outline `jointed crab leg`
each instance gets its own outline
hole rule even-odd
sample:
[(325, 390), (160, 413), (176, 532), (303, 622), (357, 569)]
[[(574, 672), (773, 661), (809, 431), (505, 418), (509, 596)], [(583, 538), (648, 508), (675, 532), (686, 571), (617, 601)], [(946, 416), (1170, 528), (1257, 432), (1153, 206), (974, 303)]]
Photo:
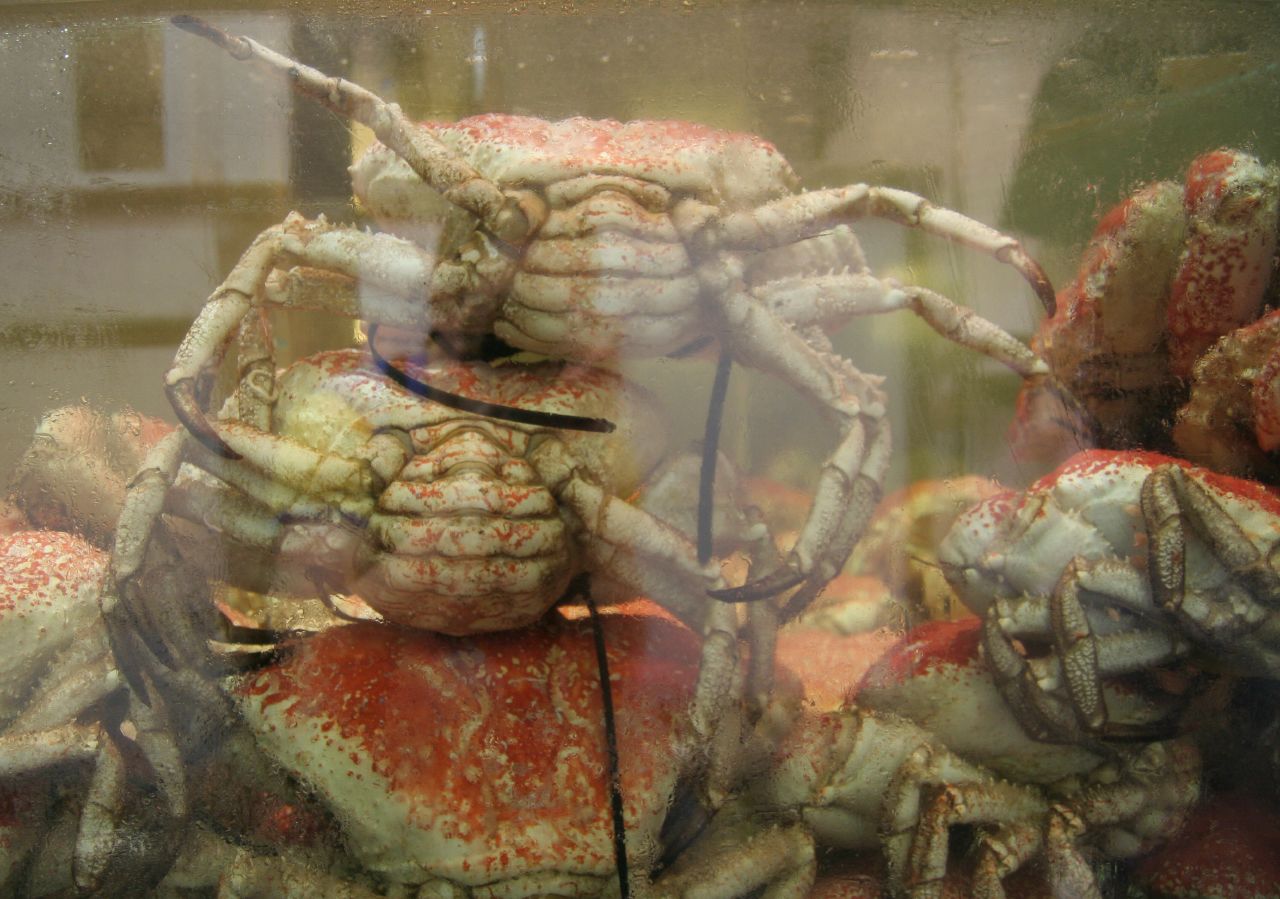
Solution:
[[(1149, 591), (1129, 566), (1116, 560), (1089, 563), (1078, 559), (1068, 566), (1053, 596), (997, 601), (984, 620), (983, 641), (995, 680), (1029, 734), (1044, 741), (1087, 742), (1095, 738), (1153, 737), (1167, 732), (1164, 726), (1109, 721), (1099, 678), (1145, 670), (1184, 655), (1190, 646), (1166, 628), (1156, 625), (1095, 635), (1086, 607), (1098, 604), (1112, 605), (1142, 614), (1151, 610)], [(1016, 650), (1013, 640), (1042, 637), (1053, 630), (1055, 620), (1067, 626), (1061, 634), (1054, 634), (1058, 655), (1029, 660)], [(1070, 702), (1055, 694), (1059, 685), (1066, 688)], [(1136, 599), (1145, 589), (1147, 602)]]
[(1055, 295), (1051, 283), (1039, 263), (1029, 256), (1017, 240), (955, 211), (935, 206), (923, 197), (904, 190), (861, 184), (846, 187), (811, 191), (786, 197), (749, 211), (728, 214), (719, 219), (714, 229), (718, 245), (725, 249), (741, 251), (788, 244), (818, 234), (836, 224), (869, 217), (886, 219), (939, 236), (990, 255), (1014, 267), (1031, 286), (1050, 315), (1055, 311)]
[[(1206, 633), (1212, 641), (1231, 643), (1235, 638), (1259, 627), (1280, 607), (1280, 574), (1272, 566), (1274, 546), (1265, 558), (1236, 523), (1202, 486), (1177, 465), (1166, 465), (1154, 470), (1143, 485), (1141, 500), (1151, 547), (1149, 566), (1155, 601), (1194, 629)], [(1233, 578), (1221, 596), (1208, 596), (1186, 588), (1184, 575), (1186, 532), (1188, 528), (1202, 539)]]
[(322, 73), (276, 52), (247, 37), (231, 35), (194, 16), (181, 15), (173, 18), (173, 24), (209, 40), (221, 47), (238, 60), (255, 62), (267, 69), (288, 76), (295, 89), (341, 115), (368, 126), (381, 142), (393, 150), (411, 166), (415, 172), (449, 201), (475, 215), (495, 237), (508, 242), (520, 242), (533, 230), (537, 223), (525, 210), (518, 196), (506, 194), (441, 144), (426, 131), (413, 125), (403, 114), (397, 104), (389, 104), (357, 85)]
[[(369, 304), (375, 302), (379, 320), (393, 325), (420, 328), (424, 307), (406, 298), (424, 283), (430, 283), (434, 259), (411, 243), (385, 235), (364, 235), (357, 232), (333, 232), (322, 222), (314, 225), (293, 214), (282, 224), (266, 230), (257, 237), (219, 287), (215, 290), (180, 345), (166, 379), (166, 391), (181, 422), (201, 443), (232, 460), (240, 457), (204, 413), (199, 393), (201, 380), (250, 313), (268, 297), (267, 283), (289, 250), (311, 254), (316, 261), (361, 259), (363, 270), (380, 272), (383, 291), (365, 289), (360, 292), (341, 290), (307, 292), (307, 305), (356, 319), (370, 315)], [(417, 267), (410, 263), (425, 256)], [(271, 296), (279, 302), (278, 291)]]
[[(1160, 727), (1110, 721), (1102, 689), (1106, 677), (1153, 669), (1193, 652), (1197, 644), (1222, 645), (1247, 670), (1275, 670), (1280, 664), (1266, 639), (1245, 640), (1253, 634), (1265, 635), (1268, 620), (1280, 602), (1280, 580), (1267, 551), (1258, 547), (1207, 488), (1180, 465), (1168, 463), (1154, 467), (1141, 483), (1139, 498), (1147, 548), (1145, 569), (1120, 558), (1071, 558), (1050, 594), (996, 600), (987, 613), (984, 641), (992, 667), (1008, 700), (1021, 711), (1025, 725), (1041, 739), (1064, 740), (1151, 735), (1163, 732)], [(1189, 537), (1201, 543), (1227, 575), (1211, 589), (1193, 587), (1187, 576)], [(1015, 649), (1013, 640), (1052, 638), (1054, 654), (1029, 660)]]
[[(889, 459), (889, 430), (884, 418), (883, 398), (871, 381), (845, 361), (822, 355), (790, 328), (775, 320), (769, 310), (742, 292), (727, 292), (725, 303), (737, 352), (752, 362), (777, 374), (819, 399), (823, 407), (833, 412), (842, 430), (841, 442), (824, 465), (813, 507), (801, 535), (789, 555), (786, 567), (743, 587), (714, 594), (719, 599), (736, 602), (760, 599), (812, 578), (818, 588), (836, 575), (874, 508)], [(803, 609), (803, 600), (795, 604), (793, 614)], [(763, 338), (767, 331), (773, 339)]]

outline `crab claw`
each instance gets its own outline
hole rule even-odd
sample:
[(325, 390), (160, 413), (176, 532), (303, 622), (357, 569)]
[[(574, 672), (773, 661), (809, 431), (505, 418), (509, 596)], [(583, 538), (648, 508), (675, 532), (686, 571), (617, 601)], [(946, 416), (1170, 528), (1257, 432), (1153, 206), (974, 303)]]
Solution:
[(789, 565), (785, 565), (760, 578), (737, 587), (706, 591), (711, 598), (727, 603), (748, 603), (762, 601), (780, 594), (797, 586), (806, 580), (807, 575)]
[(234, 461), (241, 459), (241, 455), (231, 448), (217, 433), (207, 419), (195, 395), (194, 380), (185, 378), (166, 386), (166, 394), (176, 415), (181, 423), (194, 438), (212, 452), (223, 458)]

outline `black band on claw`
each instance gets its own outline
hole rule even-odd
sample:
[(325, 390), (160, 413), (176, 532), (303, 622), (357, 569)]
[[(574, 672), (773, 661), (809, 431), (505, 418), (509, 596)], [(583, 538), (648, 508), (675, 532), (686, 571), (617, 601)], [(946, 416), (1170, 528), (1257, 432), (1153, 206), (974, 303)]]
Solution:
[(377, 324), (370, 324), (368, 332), (368, 347), (377, 369), (389, 379), (411, 393), (448, 407), (498, 420), (543, 427), (599, 433), (612, 433), (616, 426), (607, 419), (525, 409), (472, 399), (432, 386), (405, 373), (380, 354), (376, 347)]

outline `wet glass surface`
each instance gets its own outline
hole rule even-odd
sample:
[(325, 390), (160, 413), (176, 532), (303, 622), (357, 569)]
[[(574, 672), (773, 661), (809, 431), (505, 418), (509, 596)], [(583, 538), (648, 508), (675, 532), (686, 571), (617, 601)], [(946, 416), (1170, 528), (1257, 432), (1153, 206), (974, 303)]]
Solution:
[[(485, 112), (558, 119), (676, 120), (756, 136), (773, 144), (798, 176), (798, 190), (869, 183), (918, 194), (1019, 240), (1043, 267), (1066, 309), (1101, 217), (1151, 181), (1180, 181), (1200, 154), (1229, 147), (1272, 166), (1280, 159), (1280, 15), (1267, 3), (229, 3), (199, 12), (230, 34), (242, 34), (403, 106), (410, 119), (450, 122)], [(830, 331), (830, 350), (883, 383), (856, 387), (862, 399), (882, 389), (893, 446), (882, 491), (896, 497), (854, 553), (847, 575), (820, 602), (828, 630), (870, 630), (882, 639), (868, 648), (828, 647), (816, 633), (783, 631), (810, 691), (836, 701), (905, 624), (964, 616), (962, 598), (982, 614), (997, 598), (1060, 596), (1061, 574), (1078, 552), (1126, 560), (1143, 579), (1154, 519), (1142, 518), (1143, 488), (1159, 461), (1126, 455), (1077, 473), (1085, 487), (1080, 509), (1057, 493), (1032, 531), (1003, 537), (961, 575), (938, 568), (938, 546), (958, 511), (995, 490), (990, 477), (1019, 491), (1046, 475), (1076, 449), (1150, 450), (1188, 459), (1241, 482), (1203, 478), (1223, 515), (1245, 531), (1253, 550), (1191, 526), (1186, 554), (1195, 591), (1230, 596), (1249, 622), (1211, 627), (1204, 614), (1170, 618), (1110, 593), (1118, 582), (1084, 587), (1098, 634), (1129, 629), (1143, 634), (1115, 670), (1159, 682), (1158, 696), (1139, 712), (1113, 708), (1113, 718), (1164, 725), (1203, 718), (1204, 802), (1231, 807), (1245, 768), (1261, 771), (1256, 832), (1275, 834), (1276, 728), (1268, 708), (1279, 666), (1271, 636), (1280, 599), (1269, 566), (1280, 527), (1267, 492), (1277, 472), (1270, 334), (1231, 341), (1197, 394), (1194, 363), (1223, 334), (1232, 334), (1276, 306), (1275, 221), (1254, 273), (1258, 296), (1184, 309), (1162, 294), (1148, 314), (1135, 306), (1046, 332), (1045, 313), (1031, 286), (993, 255), (888, 220), (853, 225), (871, 274), (948, 297), (1043, 354), (1060, 381), (1025, 399), (1016, 423), (1020, 377), (986, 356), (955, 345), (908, 312), (858, 316)], [(8, 478), (32, 442), (33, 430), (50, 409), (81, 405), (174, 421), (164, 377), (195, 316), (262, 231), (293, 213), (376, 228), (369, 211), (352, 199), (349, 167), (372, 143), (371, 132), (292, 92), (285, 77), (237, 61), (174, 24), (160, 3), (0, 3), (0, 471)], [(271, 764), (248, 775), (281, 829), (253, 831), (242, 815), (218, 809), (207, 829), (311, 870), (331, 871), (382, 892), (388, 884), (429, 880), (420, 859), (442, 849), (388, 823), (361, 819), (359, 795), (342, 791), (306, 765), (273, 779)], [(750, 491), (738, 502), (753, 505), (785, 548), (803, 521), (841, 429), (806, 391), (748, 363), (732, 370), (720, 444)], [(632, 501), (643, 475), (701, 438), (712, 388), (714, 352), (683, 353), (680, 339), (658, 352), (603, 359), (658, 400), (630, 420), (613, 395), (558, 411), (617, 418), (631, 443), (572, 444), (585, 471), (610, 494)], [(352, 585), (312, 572), (314, 555), (355, 551), (330, 534), (331, 545), (277, 557), (280, 548), (229, 551), (190, 522), (173, 526), (170, 562), (216, 583), (239, 565), (252, 572), (239, 587), (315, 594), (300, 610), (255, 597), (217, 594), (237, 626), (313, 629), (334, 623), (317, 595), (346, 594)], [(101, 421), (67, 432), (87, 471), (48, 475), (65, 490), (53, 510), (4, 514), (5, 531), (30, 523), (71, 526), (109, 548), (120, 494), (140, 461), (150, 425), (124, 419), (127, 446), (108, 445)], [(362, 672), (381, 684), (387, 670), (423, 672), (450, 654), (449, 644), (408, 640), (391, 648), (364, 624), (240, 689), (246, 697), (284, 690), (269, 678), (318, 679), (387, 704), (425, 702), (407, 692), (392, 703), (381, 685), (343, 683), (325, 653), (386, 655), (385, 669)], [(271, 312), (274, 358), (282, 367), (324, 350), (364, 345), (352, 318), (298, 310)], [(59, 839), (15, 829), (6, 885), (21, 896), (58, 882), (30, 842), (71, 845), (79, 799), (39, 805)], [(1087, 755), (1112, 736), (1089, 733), (1088, 714), (1060, 682), (1049, 686), (1056, 717), (1033, 711), (1041, 737)], [(200, 866), (227, 862), (206, 831), (109, 876), (141, 883), (179, 855), (200, 883)], [(661, 632), (643, 639), (616, 624), (624, 667), (633, 641), (674, 646), (663, 667), (632, 676), (688, 685), (702, 644)], [(662, 849), (640, 859), (676, 882), (691, 876), (687, 859), (675, 862), (709, 813), (667, 822)], [(1007, 647), (1028, 657), (1065, 655), (1078, 628), (1009, 625)], [(560, 765), (562, 781), (537, 788), (553, 799), (579, 790), (599, 832), (608, 831), (604, 792), (571, 783), (605, 762)], [(1172, 212), (1132, 240), (1172, 246), (1218, 228), (1217, 220)], [(623, 786), (649, 791), (653, 806), (637, 816), (662, 817), (668, 796), (694, 776), (664, 758), (642, 787), (629, 780), (624, 752)], [(692, 538), (697, 489), (692, 468), (665, 499), (652, 501)], [(147, 716), (111, 692), (75, 716), (80, 723), (104, 716), (116, 735)], [(29, 722), (13, 728), (40, 677), (23, 670), (4, 689), (12, 696), (9, 733), (40, 730)], [(463, 780), (510, 777), (508, 747), (466, 750), (484, 761)], [(795, 263), (803, 277), (842, 275), (848, 246), (836, 239), (818, 262)], [(633, 748), (644, 729), (672, 725), (675, 703), (629, 713)], [(168, 798), (162, 783), (146, 784), (124, 804), (138, 821)], [(573, 889), (609, 889), (610, 878), (585, 862), (572, 863)], [(1272, 168), (1257, 176), (1271, 197), (1245, 199), (1238, 217), (1267, 214), (1278, 176)], [(1125, 866), (1107, 889), (1161, 892)], [(344, 528), (368, 519), (367, 494), (334, 514)], [(725, 319), (701, 312), (693, 339), (724, 337)], [(1169, 485), (1180, 520), (1214, 518)], [(564, 717), (513, 689), (501, 702), (528, 703), (531, 717)], [(340, 430), (345, 420), (314, 400), (319, 427)], [(1207, 334), (1194, 350), (1178, 350), (1178, 328)], [(297, 509), (266, 513), (271, 527), (293, 527)], [(1247, 757), (1223, 749), (1237, 731), (1255, 748)], [(433, 750), (463, 755), (464, 737), (442, 737)], [(90, 775), (77, 768), (62, 781), (80, 796)], [(917, 700), (889, 690), (880, 701), (898, 711)], [(568, 568), (547, 576), (544, 591), (565, 590)], [(234, 386), (229, 361), (214, 390), (219, 399)], [(186, 517), (214, 516), (197, 492)], [(519, 406), (546, 385), (494, 400)], [(1134, 283), (1179, 277), (1142, 268)], [(515, 854), (545, 851), (545, 841), (507, 847)], [(741, 583), (745, 547), (725, 575)], [(410, 736), (383, 740), (387, 752), (402, 752)], [(690, 243), (692, 263), (710, 265), (710, 254)], [(1216, 680), (1219, 672), (1245, 673), (1243, 686)], [(196, 777), (224, 777), (184, 757)], [(857, 594), (854, 612), (836, 610), (838, 598)], [(414, 614), (378, 610), (392, 620), (422, 623)], [(1150, 316), (1169, 316), (1143, 344)], [(431, 874), (475, 885), (456, 869)], [(679, 733), (644, 738), (684, 746)], [(557, 630), (536, 651), (556, 653)], [(410, 860), (386, 847), (410, 841)], [(157, 598), (174, 584), (154, 574)], [(1252, 551), (1263, 562), (1222, 561)], [(470, 672), (476, 684), (494, 676), (483, 667)], [(12, 482), (19, 506), (29, 481)], [(590, 554), (583, 546), (565, 550), (575, 561)]]

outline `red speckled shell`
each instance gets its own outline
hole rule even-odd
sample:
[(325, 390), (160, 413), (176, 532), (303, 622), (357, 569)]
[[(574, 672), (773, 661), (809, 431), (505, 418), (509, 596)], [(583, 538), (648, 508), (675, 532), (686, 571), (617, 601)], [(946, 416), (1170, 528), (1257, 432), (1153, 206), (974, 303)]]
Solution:
[[(483, 114), (451, 123), (424, 123), (438, 140), (457, 152), (485, 176), (501, 184), (539, 186), (587, 174), (614, 174), (655, 182), (672, 191), (688, 193), (733, 206), (752, 206), (794, 190), (798, 181), (788, 162), (772, 144), (754, 135), (718, 130), (701, 124), (679, 121), (633, 121), (596, 120), (579, 117), (553, 122), (532, 117), (502, 114)], [(357, 163), (358, 170), (378, 162), (377, 157), (390, 152), (377, 143), (368, 151), (371, 158)]]
[(1263, 166), (1256, 158), (1234, 151), (1219, 150), (1194, 159), (1187, 176), (1185, 200), (1191, 228), (1179, 270), (1174, 279), (1167, 312), (1173, 373), (1188, 376), (1197, 357), (1218, 337), (1254, 319), (1260, 310), (1265, 289), (1271, 276), (1276, 245), (1277, 218), (1280, 213), (1280, 180), (1275, 169)]
[[(552, 617), (547, 623), (518, 632), (457, 639), (375, 625), (355, 625), (324, 632), (294, 645), (281, 662), (242, 681), (237, 690), (246, 719), (275, 759), (309, 783), (334, 810), (361, 862), (395, 879), (421, 883), (425, 871), (469, 884), (491, 883), (531, 873), (574, 872), (606, 877), (613, 867), (605, 772), (601, 695), (593, 644), (587, 622)], [(697, 671), (698, 645), (692, 634), (661, 616), (604, 616), (622, 758), (622, 787), (633, 852), (656, 833), (678, 775), (679, 730)]]

